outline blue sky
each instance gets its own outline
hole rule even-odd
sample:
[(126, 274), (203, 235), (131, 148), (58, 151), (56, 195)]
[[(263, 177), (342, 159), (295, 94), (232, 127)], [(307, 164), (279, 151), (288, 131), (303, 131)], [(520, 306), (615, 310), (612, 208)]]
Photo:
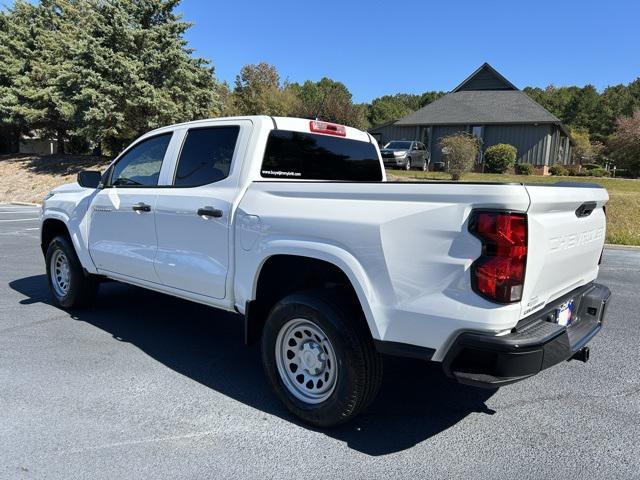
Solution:
[(428, 90), (450, 90), (486, 60), (517, 86), (578, 85), (592, 84), (601, 89), (609, 85), (629, 82), (640, 76), (640, 1), (621, 1), (591, 2), (587, 0), (497, 1), (384, 1), (231, 1), (183, 0), (179, 8), (185, 19), (195, 24), (186, 36), (196, 54), (213, 60), (218, 78), (232, 82), (242, 65), (264, 61), (275, 64), (282, 78), (292, 81), (317, 80), (324, 76), (344, 82), (359, 102), (398, 92), (419, 93)]
[[(531, 1), (407, 0), (380, 1), (318, 0), (261, 0), (183, 0), (178, 9), (193, 25), (186, 37), (196, 54), (212, 60), (218, 78), (232, 83), (243, 64), (265, 61), (275, 65), (283, 78), (291, 81), (318, 80), (324, 76), (346, 83), (357, 102), (369, 101), (378, 96), (397, 93), (421, 93), (428, 90), (451, 90), (486, 60), (517, 86), (578, 85), (594, 84), (600, 90), (609, 85), (631, 82), (640, 76), (640, 0), (535, 0)], [(0, 5), (12, 5), (12, 0), (0, 0)]]

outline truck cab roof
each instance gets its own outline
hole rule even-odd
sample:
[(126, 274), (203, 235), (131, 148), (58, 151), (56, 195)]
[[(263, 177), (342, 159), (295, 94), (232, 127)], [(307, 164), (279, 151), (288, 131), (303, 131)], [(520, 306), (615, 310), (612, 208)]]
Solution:
[[(344, 129), (345, 135), (340, 135), (344, 138), (372, 143), (374, 140), (369, 133), (363, 131), (355, 128), (321, 120), (306, 119), (302, 118), (259, 115), (254, 115), (250, 116), (215, 117), (211, 118), (179, 123), (166, 126), (148, 132), (139, 138), (143, 138), (178, 129), (186, 129), (196, 127), (203, 127), (218, 123), (233, 121), (249, 121), (258, 126), (263, 126), (269, 129), (275, 129), (307, 133), (312, 132), (310, 126), (313, 122), (324, 123), (340, 127)], [(322, 133), (319, 130), (315, 133)]]

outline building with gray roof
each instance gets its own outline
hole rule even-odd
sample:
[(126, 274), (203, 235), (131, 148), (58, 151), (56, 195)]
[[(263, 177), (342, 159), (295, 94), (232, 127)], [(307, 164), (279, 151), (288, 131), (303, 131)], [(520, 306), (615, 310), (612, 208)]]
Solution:
[[(511, 144), (517, 148), (517, 163), (531, 163), (538, 173), (547, 173), (549, 165), (570, 163), (572, 139), (560, 120), (516, 87), (486, 62), (445, 96), (402, 118), (371, 129), (370, 133), (383, 145), (391, 140), (417, 140), (425, 143), (430, 152), (432, 163), (441, 161), (442, 155), (439, 145), (439, 138), (459, 132), (466, 132), (482, 139), (482, 151), (494, 144), (503, 143)], [(482, 163), (482, 153), (478, 158), (479, 168)]]

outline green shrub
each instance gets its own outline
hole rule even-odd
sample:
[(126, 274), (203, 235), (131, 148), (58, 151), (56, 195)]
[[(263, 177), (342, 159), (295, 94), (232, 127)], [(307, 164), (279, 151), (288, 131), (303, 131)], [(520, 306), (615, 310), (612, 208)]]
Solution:
[(605, 169), (601, 167), (597, 167), (599, 168), (594, 168), (583, 171), (585, 176), (602, 177), (608, 177), (610, 176), (610, 172)]
[(478, 152), (478, 140), (465, 132), (444, 137), (440, 139), (439, 144), (443, 154), (447, 171), (451, 174), (452, 180), (459, 180), (464, 173), (471, 171)]
[(568, 174), (568, 170), (564, 166), (559, 164), (554, 164), (556, 165), (552, 165), (549, 169), (549, 173), (552, 175), (557, 176), (565, 176)]
[(522, 163), (524, 164), (516, 164), (515, 166), (515, 170), (516, 174), (521, 175), (532, 175), (533, 171), (534, 170), (532, 165), (530, 164)]
[(487, 148), (484, 155), (485, 164), (489, 172), (494, 173), (504, 173), (514, 165), (517, 154), (517, 150), (514, 146), (507, 144), (496, 144)]
[(591, 163), (589, 164), (583, 164), (582, 167), (583, 170), (590, 170), (602, 168), (600, 165)]
[(578, 176), (579, 172), (579, 167), (576, 165), (569, 165), (566, 167), (567, 173), (567, 175), (572, 176)]

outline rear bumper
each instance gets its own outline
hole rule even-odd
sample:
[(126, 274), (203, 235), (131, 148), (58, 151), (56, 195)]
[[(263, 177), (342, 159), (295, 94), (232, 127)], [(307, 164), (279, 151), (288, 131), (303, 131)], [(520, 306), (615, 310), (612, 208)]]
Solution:
[[(569, 359), (592, 339), (601, 328), (611, 293), (607, 287), (596, 283), (591, 283), (573, 291), (548, 305), (543, 309), (524, 319), (508, 334), (499, 336), (476, 332), (464, 332), (457, 337), (443, 360), (443, 367), (446, 374), (461, 383), (492, 388), (520, 381), (556, 364)], [(569, 327), (562, 326), (555, 323), (556, 308), (566, 302), (573, 299), (574, 303), (573, 321)]]

